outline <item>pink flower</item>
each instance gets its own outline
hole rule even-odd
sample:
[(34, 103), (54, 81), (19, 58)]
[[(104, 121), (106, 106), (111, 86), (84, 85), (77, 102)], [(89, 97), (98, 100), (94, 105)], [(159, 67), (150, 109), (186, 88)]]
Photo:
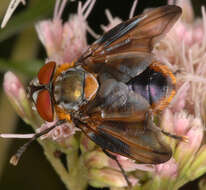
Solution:
[[(94, 168), (89, 170), (89, 176), (88, 174), (89, 179), (89, 182), (92, 186), (97, 187), (115, 187), (119, 188), (126, 187), (128, 186), (126, 181), (123, 176), (121, 172), (108, 168), (104, 168), (100, 170)], [(138, 183), (138, 179), (131, 176), (131, 177), (128, 178), (132, 186), (136, 185)]]
[(192, 116), (187, 114), (186, 112), (182, 111), (180, 112), (178, 112), (174, 114), (174, 130), (176, 134), (184, 136), (188, 131), (190, 129), (191, 125), (190, 125), (193, 118)]
[(175, 154), (174, 156), (177, 160), (180, 165), (180, 168), (182, 168), (187, 162), (192, 160), (199, 149), (202, 142), (204, 132), (203, 130), (203, 126), (201, 120), (198, 118), (192, 118), (190, 122), (190, 128), (186, 134), (187, 138), (188, 138), (188, 142), (180, 142), (175, 152)]
[[(182, 109), (186, 109), (188, 113), (198, 117), (200, 117), (201, 113), (201, 104), (202, 106), (206, 96), (206, 67), (205, 63), (206, 49), (206, 15), (205, 10), (206, 9), (202, 8), (203, 19), (193, 23), (188, 24), (181, 20), (177, 23), (163, 40), (158, 44), (154, 50), (154, 53), (159, 60), (167, 64), (172, 70), (177, 72), (176, 76), (177, 82), (177, 93), (172, 102), (170, 107), (174, 112), (178, 112), (182, 110)], [(197, 25), (199, 26), (197, 29)]]
[(171, 108), (173, 112), (179, 112), (185, 107), (186, 101), (186, 100), (190, 86), (189, 82), (185, 82), (185, 83), (179, 85), (181, 85), (177, 91), (175, 96), (172, 101), (170, 105), (170, 109)]
[(24, 90), (24, 88), (22, 84), (19, 79), (18, 79), (16, 75), (15, 75), (11, 72), (10, 71), (8, 72), (4, 75), (4, 84), (3, 82), (4, 89), (6, 93), (9, 97), (15, 97), (19, 98), (19, 96), (24, 95), (26, 94)]
[(15, 74), (9, 71), (4, 76), (4, 80), (3, 84), (4, 90), (10, 101), (13, 105), (20, 117), (26, 121), (24, 122), (30, 123), (31, 125), (32, 116), (30, 104), (27, 98), (27, 96), (24, 88), (22, 84), (18, 78)]
[(170, 160), (162, 164), (156, 165), (155, 166), (155, 174), (159, 175), (160, 177), (174, 179), (177, 177), (178, 173), (178, 163), (174, 160), (176, 159), (171, 158)]
[[(194, 20), (194, 13), (192, 5), (191, 0), (177, 0), (176, 3), (176, 5), (180, 6), (182, 9), (183, 10), (182, 17), (183, 20), (188, 23), (191, 22), (195, 21)], [(174, 0), (168, 0), (168, 4), (174, 4)]]
[(62, 13), (66, 4), (67, 0), (63, 0), (60, 5), (60, 0), (57, 0), (53, 20), (47, 20), (37, 23), (36, 28), (39, 38), (47, 51), (48, 59), (52, 60), (57, 62), (57, 64), (62, 64), (66, 62), (70, 62), (73, 61), (79, 57), (87, 47), (87, 42), (86, 38), (87, 26), (86, 20), (93, 7), (95, 3), (95, 0), (87, 0), (83, 6), (80, 1), (78, 5), (78, 10), (76, 15), (72, 15), (68, 21), (63, 24), (61, 18)]
[[(190, 1), (178, 1), (178, 4), (182, 6), (184, 15), (182, 19), (177, 23), (163, 40), (155, 47), (153, 52), (160, 61), (168, 65), (172, 71), (176, 72), (177, 85), (176, 88), (176, 94), (168, 108), (169, 109), (164, 110), (161, 120), (161, 125), (164, 130), (177, 135), (186, 137), (188, 142), (179, 141), (171, 138), (167, 138), (167, 142), (169, 142), (173, 150), (173, 162), (171, 166), (174, 170), (174, 175), (170, 172), (169, 174), (160, 172), (160, 176), (178, 176), (190, 178), (190, 174), (194, 178), (199, 176), (201, 172), (196, 172), (198, 175), (193, 175), (190, 171), (190, 167), (194, 161), (193, 170), (201, 171), (198, 168), (198, 151), (202, 149), (201, 146), (204, 133), (204, 128), (203, 124), (205, 111), (206, 85), (206, 67), (205, 63), (206, 51), (206, 16), (205, 9), (202, 7), (202, 12), (203, 18), (198, 20), (194, 20)], [(157, 166), (157, 174), (161, 171), (166, 171), (164, 165), (170, 167), (170, 162)], [(177, 181), (178, 184), (178, 177)]]
[[(117, 154), (117, 156), (116, 154), (117, 159), (121, 165), (124, 169), (125, 171), (129, 172), (137, 170), (146, 171), (154, 171), (154, 170), (153, 166), (148, 164), (149, 165), (145, 164), (137, 164), (135, 160), (132, 160), (123, 156)], [(111, 159), (109, 159), (109, 166), (118, 170), (120, 170), (120, 169), (115, 160)]]
[[(75, 134), (76, 131), (79, 131), (79, 129), (75, 127), (74, 126), (72, 123), (66, 123), (61, 125), (60, 125), (56, 127), (48, 133), (40, 137), (42, 139), (50, 138), (55, 141), (60, 142), (61, 142)], [(50, 127), (54, 125), (56, 122), (56, 121), (54, 122), (47, 122), (43, 124), (42, 125), (41, 127), (36, 130), (37, 132), (38, 133), (45, 130)]]

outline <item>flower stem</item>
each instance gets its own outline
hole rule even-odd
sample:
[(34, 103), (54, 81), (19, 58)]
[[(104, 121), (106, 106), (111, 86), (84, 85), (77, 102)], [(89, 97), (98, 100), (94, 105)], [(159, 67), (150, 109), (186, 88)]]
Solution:
[(60, 160), (56, 157), (55, 157), (54, 153), (56, 150), (56, 148), (54, 144), (48, 141), (43, 142), (41, 141), (40, 143), (43, 147), (47, 158), (50, 162), (53, 167), (58, 174), (65, 185), (69, 190), (82, 190), (86, 189), (87, 185), (87, 176), (85, 170), (85, 166), (84, 168), (83, 163), (81, 158), (82, 157), (78, 158), (78, 152), (73, 152), (67, 156), (69, 164), (69, 172), (66, 170)]

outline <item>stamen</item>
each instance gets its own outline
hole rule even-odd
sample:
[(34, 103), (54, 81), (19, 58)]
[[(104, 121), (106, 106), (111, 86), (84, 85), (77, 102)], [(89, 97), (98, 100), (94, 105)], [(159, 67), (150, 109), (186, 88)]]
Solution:
[(82, 11), (82, 2), (80, 1), (79, 0), (78, 5), (77, 12), (78, 16), (82, 15), (83, 14)]
[(92, 1), (94, 0), (87, 0), (83, 6), (82, 8), (81, 4), (82, 6), (81, 2), (79, 2), (80, 6), (79, 4), (78, 9), (79, 11), (79, 7), (83, 13), (84, 12), (91, 2)]
[(174, 104), (179, 98), (182, 94), (184, 92), (188, 90), (190, 86), (189, 82), (187, 80), (179, 89), (171, 102), (171, 104), (169, 105), (173, 106)]
[(201, 46), (200, 52), (201, 52), (205, 51), (206, 45), (206, 15), (205, 8), (203, 5), (201, 8), (202, 15), (203, 25), (203, 35), (204, 33), (202, 41), (203, 43), (202, 44), (202, 48)]
[(135, 10), (138, 2), (138, 0), (134, 0), (132, 7), (130, 11), (129, 18), (132, 18), (134, 15)]
[(89, 15), (91, 12), (91, 11), (93, 8), (95, 4), (96, 0), (93, 0), (90, 4), (88, 8), (87, 9), (87, 10), (84, 14), (84, 19), (86, 20)]
[(33, 134), (0, 134), (0, 138), (17, 138), (28, 139), (32, 138), (35, 134), (36, 133), (31, 133)]
[(58, 13), (57, 18), (60, 19), (62, 15), (67, 2), (67, 0), (63, 0), (60, 6)]
[(113, 17), (109, 10), (107, 8), (105, 11), (105, 14), (107, 18), (109, 21), (109, 23), (112, 23), (113, 19)]
[(188, 65), (185, 54), (186, 54), (185, 45), (184, 41), (182, 44), (182, 55), (181, 56), (182, 60), (181, 61), (187, 73), (188, 71), (189, 73), (188, 69)]
[[(83, 19), (86, 20), (90, 13), (93, 8), (96, 1), (97, 0), (87, 0), (85, 4), (84, 4), (82, 8), (82, 4), (81, 0), (78, 4), (78, 10), (77, 12), (79, 17), (82, 17), (83, 15)], [(99, 37), (98, 33), (97, 35), (87, 24), (86, 28), (89, 34), (91, 34), (91, 36), (92, 36), (96, 39), (100, 38)], [(85, 14), (84, 12), (85, 10)]]
[(101, 36), (96, 33), (87, 25), (87, 30), (90, 35), (96, 39), (97, 39)]
[(24, 5), (26, 4), (25, 0), (11, 0), (11, 1), (7, 10), (3, 19), (1, 26), (1, 28), (4, 28), (8, 22), (10, 18), (16, 9), (19, 4), (22, 3)]
[(60, 1), (62, 0), (56, 0), (54, 11), (54, 19), (56, 19), (58, 14), (58, 12), (60, 5)]
[(186, 81), (190, 81), (194, 83), (201, 83), (206, 84), (206, 80), (204, 76), (198, 76), (194, 74), (188, 73), (190, 74), (187, 74), (181, 77), (181, 79), (185, 80)]

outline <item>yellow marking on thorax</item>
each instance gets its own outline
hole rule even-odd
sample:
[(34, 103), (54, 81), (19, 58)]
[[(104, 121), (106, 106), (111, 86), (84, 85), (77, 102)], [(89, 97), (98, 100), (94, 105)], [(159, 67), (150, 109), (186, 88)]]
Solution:
[(96, 93), (98, 89), (99, 85), (96, 78), (95, 78), (93, 74), (87, 74), (85, 78), (85, 82), (84, 93), (85, 99), (90, 100), (95, 97)]
[(55, 72), (54, 81), (55, 81), (58, 76), (63, 72), (69, 69), (70, 68), (74, 67), (75, 63), (74, 65), (75, 62), (70, 62), (72, 63), (66, 63), (62, 64), (58, 67), (57, 68)]
[(66, 121), (71, 122), (71, 118), (70, 114), (65, 112), (64, 109), (60, 108), (59, 106), (55, 105), (55, 110), (57, 115), (60, 120), (68, 120)]

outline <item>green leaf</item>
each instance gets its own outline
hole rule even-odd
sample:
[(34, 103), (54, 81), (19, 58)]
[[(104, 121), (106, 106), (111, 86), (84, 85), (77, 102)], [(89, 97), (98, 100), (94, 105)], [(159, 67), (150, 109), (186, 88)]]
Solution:
[(20, 61), (14, 61), (2, 59), (0, 59), (0, 71), (2, 72), (11, 70), (10, 71), (18, 72), (27, 76), (32, 77), (36, 76), (37, 73), (41, 67), (44, 63), (43, 61), (37, 60)]

